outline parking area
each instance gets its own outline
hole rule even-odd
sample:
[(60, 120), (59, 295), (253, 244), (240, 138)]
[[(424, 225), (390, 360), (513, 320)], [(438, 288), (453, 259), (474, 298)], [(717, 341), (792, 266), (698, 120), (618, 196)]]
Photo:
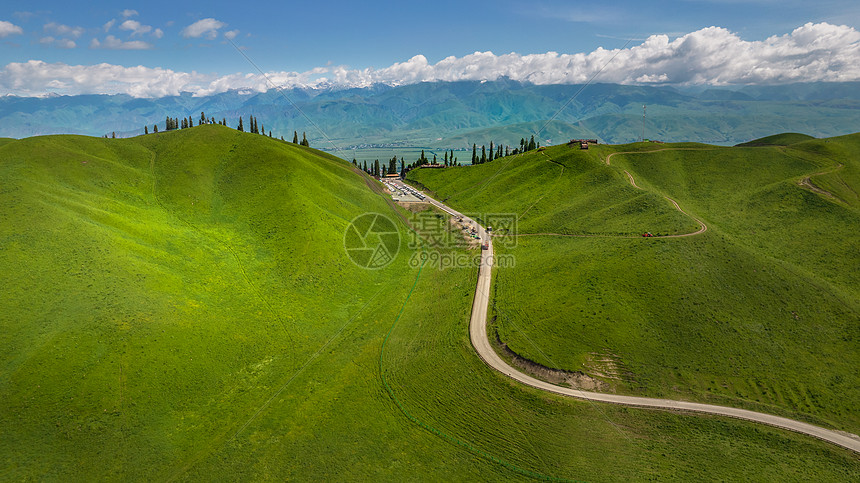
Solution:
[(425, 202), (425, 196), (413, 188), (398, 181), (383, 180), (383, 183), (392, 195), (393, 201), (406, 203), (413, 202)]

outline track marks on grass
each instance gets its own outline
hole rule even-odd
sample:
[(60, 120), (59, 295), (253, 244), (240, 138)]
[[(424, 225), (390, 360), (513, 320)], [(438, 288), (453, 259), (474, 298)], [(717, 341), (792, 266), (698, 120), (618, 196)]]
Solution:
[(293, 343), (293, 338), (284, 321), (280, 314), (274, 309), (269, 301), (262, 293), (258, 286), (253, 282), (240, 258), (232, 245), (216, 236), (204, 231), (169, 208), (160, 200), (157, 194), (157, 176), (155, 172), (155, 162), (157, 156), (155, 152), (151, 152), (150, 169), (152, 180), (152, 194), (157, 204), (166, 212), (170, 214), (184, 224), (203, 237), (214, 241), (228, 250), (235, 261), (246, 283), (253, 291), (258, 299), (265, 305), (267, 309), (279, 323), (288, 339)]
[(830, 199), (844, 203), (844, 201), (832, 193), (814, 184), (811, 180), (811, 177), (829, 174), (841, 169), (845, 166), (841, 163), (834, 167), (826, 170), (811, 174), (801, 179), (798, 183), (799, 187), (805, 188), (811, 191)]
[[(561, 170), (555, 184), (557, 185), (560, 180), (561, 180), (564, 173), (565, 167), (564, 165), (555, 161), (545, 154), (545, 151), (540, 153), (545, 156), (549, 162), (551, 162), (560, 166)], [(538, 203), (545, 197), (547, 193), (546, 193), (540, 197), (522, 213), (519, 216), (520, 220)]]

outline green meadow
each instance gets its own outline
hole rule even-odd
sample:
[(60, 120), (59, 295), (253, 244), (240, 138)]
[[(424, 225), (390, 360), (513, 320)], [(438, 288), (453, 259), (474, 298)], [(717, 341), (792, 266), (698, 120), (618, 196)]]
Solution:
[[(518, 385), (487, 368), (471, 349), (466, 328), (477, 275), (473, 269), (410, 268), (410, 215), (379, 194), (377, 185), (343, 161), (318, 151), (219, 126), (199, 127), (120, 140), (63, 135), (0, 141), (0, 436), (0, 479), (64, 481), (285, 480), (513, 480), (544, 476), (582, 481), (704, 480), (853, 480), (860, 476), (857, 456), (811, 438), (741, 421), (596, 404), (549, 395)], [(496, 178), (518, 169), (543, 174), (563, 192), (546, 200), (588, 196), (563, 208), (539, 200), (523, 218), (520, 228), (585, 233), (684, 232), (697, 226), (662, 202), (658, 192), (675, 186), (656, 184), (646, 192), (633, 191), (615, 169), (602, 167), (599, 152), (565, 160), (559, 147), (546, 152), (565, 167), (538, 157), (509, 164)], [(364, 270), (351, 262), (344, 249), (344, 234), (352, 219), (366, 213), (381, 213), (396, 223), (402, 240), (394, 262), (379, 270)], [(537, 305), (516, 281), (530, 276), (526, 257), (545, 263), (540, 247), (560, 240), (524, 237), (511, 251), (519, 258), (514, 272), (497, 271), (496, 313), (533, 313)], [(571, 348), (588, 347), (599, 335), (580, 328), (575, 340), (559, 326), (556, 339), (516, 318), (507, 326), (502, 316), (496, 325), (513, 347), (518, 333), (538, 341), (562, 365), (572, 364)], [(815, 257), (786, 267), (752, 252), (752, 260), (767, 268), (766, 281), (781, 275), (794, 295), (825, 297), (811, 288), (795, 289), (791, 270), (824, 270)], [(624, 391), (697, 391), (696, 380), (660, 373), (662, 387), (617, 386)], [(815, 282), (844, 296), (853, 293), (851, 275), (832, 268)], [(819, 411), (774, 405), (851, 429), (853, 417), (836, 414), (834, 403)], [(857, 379), (834, 354), (824, 376), (841, 374), (847, 400)], [(566, 240), (571, 257), (605, 250), (596, 239)], [(613, 240), (621, 250), (630, 246), (666, 247), (675, 240)], [(463, 175), (502, 166), (503, 159), (482, 166), (437, 171), (440, 176)], [(494, 180), (476, 192), (481, 203), (499, 198)], [(637, 361), (619, 345), (593, 343), (616, 350), (636, 375)], [(589, 212), (593, 203), (611, 203), (606, 216)], [(677, 335), (668, 327), (654, 330), (652, 345), (664, 342), (657, 335)], [(560, 270), (577, 266), (567, 254), (558, 258)], [(570, 283), (576, 280), (552, 276), (539, 283)], [(701, 237), (705, 251), (718, 242)], [(708, 257), (691, 246), (687, 256)], [(825, 344), (829, 331), (814, 333)], [(518, 209), (510, 196), (504, 209)], [(571, 298), (569, 314), (581, 309)], [(652, 379), (637, 373), (641, 386)]]
[[(767, 138), (754, 147), (722, 148), (693, 144), (602, 146), (585, 151), (561, 146), (464, 169), (412, 171), (409, 178), (461, 210), (481, 213), (508, 212), (520, 214), (517, 238), (496, 238), (498, 251), (516, 256), (515, 268), (499, 268), (495, 275), (492, 333), (523, 357), (552, 368), (583, 372), (603, 382), (614, 392), (730, 405), (778, 414), (857, 433), (860, 421), (854, 402), (860, 398), (858, 335), (860, 307), (860, 255), (857, 156), (860, 151), (860, 134), (818, 141), (797, 135)], [(641, 234), (669, 235), (695, 232), (698, 224), (675, 209), (663, 196), (674, 198), (684, 210), (707, 223), (709, 229), (701, 235), (678, 238), (642, 238)], [(801, 179), (811, 175), (811, 182), (834, 195), (826, 197), (799, 186)], [(539, 233), (586, 235), (590, 237), (522, 236)], [(631, 186), (624, 171), (630, 172), (641, 190)], [(605, 158), (619, 152), (607, 167)]]

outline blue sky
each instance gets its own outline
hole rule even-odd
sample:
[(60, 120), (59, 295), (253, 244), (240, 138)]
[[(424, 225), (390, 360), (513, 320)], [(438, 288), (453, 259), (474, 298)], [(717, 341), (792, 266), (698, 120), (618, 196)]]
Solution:
[[(344, 1), (308, 2), (199, 2), (154, 0), (123, 5), (112, 1), (74, 2), (52, 0), (34, 3), (6, 1), (0, 9), (0, 67), (35, 60), (50, 64), (138, 66), (217, 75), (254, 72), (253, 68), (222, 36), (233, 31), (235, 40), (263, 70), (304, 72), (320, 66), (343, 65), (355, 69), (384, 68), (422, 54), (431, 65), (451, 55), (460, 58), (472, 53), (491, 51), (496, 54), (590, 53), (599, 48), (621, 48), (630, 37), (634, 46), (654, 34), (665, 34), (671, 39), (712, 26), (724, 28), (745, 41), (759, 41), (775, 35), (785, 35), (808, 22), (847, 26), (856, 31), (860, 25), (860, 7), (856, 1), (824, 1), (814, 2), (763, 0), (748, 2), (732, 0), (707, 0), (600, 3), (551, 1), (517, 2), (506, 0), (491, 1), (375, 2), (370, 6)], [(203, 19), (212, 19), (208, 25), (218, 27), (198, 35), (185, 29)]]

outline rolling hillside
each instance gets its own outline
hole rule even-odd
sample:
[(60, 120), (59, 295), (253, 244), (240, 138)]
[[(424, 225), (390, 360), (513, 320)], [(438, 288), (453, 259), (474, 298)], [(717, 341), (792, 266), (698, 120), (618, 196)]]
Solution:
[[(518, 237), (497, 237), (496, 246), (517, 259), (515, 268), (499, 268), (495, 276), (495, 331), (508, 348), (528, 359), (548, 367), (586, 373), (607, 391), (738, 406), (795, 417), (857, 433), (860, 422), (851, 402), (859, 397), (857, 376), (860, 282), (855, 269), (860, 251), (855, 233), (860, 224), (856, 192), (860, 187), (856, 171), (859, 134), (822, 140), (793, 136), (788, 146), (722, 148), (688, 144), (601, 146), (583, 152), (563, 145), (474, 167), (410, 172), (410, 180), (432, 190), (455, 208), (474, 213), (519, 213)], [(674, 198), (684, 210), (707, 223), (708, 230), (700, 235), (680, 238), (642, 238), (640, 234), (671, 235), (695, 232), (696, 221), (676, 210), (663, 196)], [(807, 177), (823, 190), (832, 189), (829, 197), (799, 185)], [(641, 189), (630, 186), (627, 170)], [(756, 144), (778, 144), (774, 138)], [(618, 152), (607, 167), (606, 157)]]
[[(0, 480), (354, 480), (459, 479), (497, 481), (535, 476), (594, 481), (665, 479), (741, 479), (752, 473), (766, 480), (811, 479), (846, 482), (860, 474), (857, 457), (810, 438), (738, 421), (590, 404), (523, 389), (486, 367), (470, 347), (466, 326), (476, 280), (472, 268), (410, 268), (410, 214), (379, 195), (379, 187), (340, 160), (315, 150), (212, 125), (127, 139), (47, 136), (0, 143), (0, 348)], [(343, 247), (349, 222), (368, 212), (390, 217), (400, 236), (399, 251), (392, 264), (376, 271), (353, 265)], [(607, 222), (599, 229), (610, 234), (626, 230), (640, 212), (657, 217), (663, 231), (684, 231), (690, 224), (649, 193), (616, 205), (627, 222)], [(586, 163), (571, 194), (599, 178), (618, 174)], [(536, 206), (533, 227), (550, 226), (565, 214)], [(633, 193), (619, 182), (590, 198), (596, 203)], [(584, 230), (599, 218), (584, 215), (565, 229)]]

